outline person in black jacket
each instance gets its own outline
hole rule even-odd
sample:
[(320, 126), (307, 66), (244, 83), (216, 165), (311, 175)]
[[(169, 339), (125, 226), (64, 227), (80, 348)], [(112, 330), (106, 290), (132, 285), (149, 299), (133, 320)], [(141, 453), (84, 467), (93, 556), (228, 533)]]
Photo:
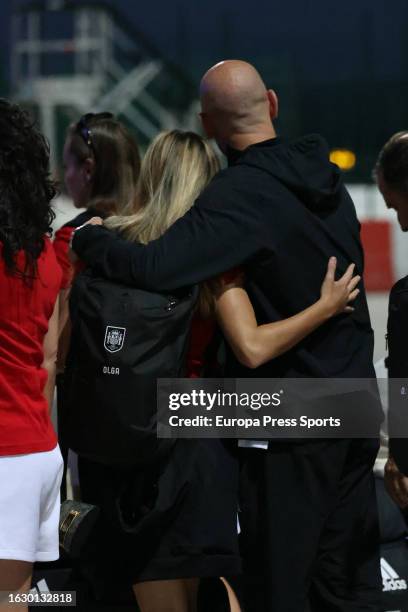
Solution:
[[(74, 233), (73, 248), (79, 257), (106, 277), (161, 292), (200, 282), (240, 265), (245, 270), (246, 286), (259, 324), (286, 318), (316, 301), (328, 257), (336, 255), (340, 272), (353, 260), (359, 275), (363, 273), (363, 255), (354, 205), (343, 184), (339, 169), (329, 162), (327, 145), (319, 135), (311, 135), (291, 143), (277, 137), (273, 124), (278, 112), (278, 100), (273, 90), (267, 90), (257, 71), (244, 61), (224, 61), (211, 68), (201, 81), (202, 120), (207, 135), (214, 138), (228, 159), (228, 168), (218, 174), (197, 200), (194, 207), (158, 239), (145, 246), (127, 242), (104, 228), (87, 226)], [(378, 447), (377, 440), (339, 440), (269, 443), (266, 448), (241, 449), (242, 478), (240, 499), (246, 609), (250, 611), (305, 611), (308, 601), (312, 610), (379, 610), (380, 580), (378, 525), (372, 467)], [(373, 378), (373, 337), (363, 283), (352, 314), (334, 318), (285, 354), (255, 369), (244, 368), (228, 350), (226, 370), (227, 376), (266, 377)]]
[[(405, 406), (399, 402), (397, 383), (392, 383), (392, 379), (406, 378), (408, 371), (408, 353), (406, 343), (406, 333), (408, 329), (408, 276), (398, 280), (391, 290), (388, 325), (388, 338), (389, 356), (387, 361), (390, 381), (390, 397), (389, 418), (391, 429), (393, 417), (396, 430), (401, 436), (403, 427), (407, 432), (407, 420), (405, 414)], [(398, 221), (403, 232), (408, 231), (408, 131), (396, 133), (389, 139), (380, 152), (374, 171), (374, 176), (387, 208), (396, 210)], [(385, 467), (385, 482), (387, 490), (395, 502), (402, 508), (408, 508), (408, 442), (406, 438), (391, 437), (389, 443), (390, 455)], [(399, 419), (399, 423), (395, 423), (395, 418)], [(399, 413), (400, 406), (404, 412)], [(394, 387), (397, 392), (395, 396)]]

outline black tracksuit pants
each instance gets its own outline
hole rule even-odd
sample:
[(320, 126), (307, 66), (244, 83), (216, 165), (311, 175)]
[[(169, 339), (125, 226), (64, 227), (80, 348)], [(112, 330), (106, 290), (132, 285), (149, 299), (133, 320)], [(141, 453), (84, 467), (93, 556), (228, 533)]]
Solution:
[(241, 449), (241, 490), (240, 497), (241, 549), (244, 561), (244, 590), (245, 612), (346, 612), (379, 611), (381, 587), (377, 509), (372, 469), (378, 448), (377, 440), (357, 440), (326, 440), (292, 444), (270, 442), (270, 450), (252, 449)]

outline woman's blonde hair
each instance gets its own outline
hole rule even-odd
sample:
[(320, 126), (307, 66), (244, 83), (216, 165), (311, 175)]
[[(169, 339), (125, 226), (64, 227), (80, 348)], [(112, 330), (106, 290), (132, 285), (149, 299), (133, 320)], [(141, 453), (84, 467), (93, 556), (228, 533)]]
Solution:
[(186, 213), (220, 167), (219, 162), (212, 148), (205, 140), (195, 133), (173, 130), (160, 133), (149, 146), (143, 159), (140, 173), (136, 206), (137, 212), (128, 216), (113, 216), (105, 222), (107, 227), (121, 231), (127, 239), (145, 244), (159, 237), (178, 219)]

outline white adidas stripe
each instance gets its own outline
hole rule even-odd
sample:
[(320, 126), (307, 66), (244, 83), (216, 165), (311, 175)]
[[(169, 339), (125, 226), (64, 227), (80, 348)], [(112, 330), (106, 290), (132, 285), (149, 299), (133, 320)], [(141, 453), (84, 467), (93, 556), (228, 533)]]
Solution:
[(50, 591), (47, 583), (45, 579), (41, 579), (33, 588), (30, 589), (29, 593), (32, 594), (45, 593), (49, 593)]
[(382, 578), (385, 579), (399, 579), (398, 575), (395, 571), (384, 558), (381, 558), (381, 568)]

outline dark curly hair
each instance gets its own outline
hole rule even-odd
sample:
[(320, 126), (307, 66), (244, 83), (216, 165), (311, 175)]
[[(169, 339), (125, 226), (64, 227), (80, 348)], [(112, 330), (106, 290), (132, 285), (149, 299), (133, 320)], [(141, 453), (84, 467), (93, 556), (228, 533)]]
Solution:
[[(51, 201), (57, 193), (56, 186), (50, 176), (49, 165), (49, 146), (46, 140), (36, 127), (27, 112), (15, 104), (0, 98), (0, 240), (2, 244), (1, 253), (8, 272), (21, 276), (26, 280), (35, 277), (37, 269), (37, 261), (44, 248), (44, 236), (51, 231), (51, 225), (55, 215), (51, 207)], [(17, 269), (16, 256), (21, 249), (25, 254), (25, 265), (23, 270)]]

